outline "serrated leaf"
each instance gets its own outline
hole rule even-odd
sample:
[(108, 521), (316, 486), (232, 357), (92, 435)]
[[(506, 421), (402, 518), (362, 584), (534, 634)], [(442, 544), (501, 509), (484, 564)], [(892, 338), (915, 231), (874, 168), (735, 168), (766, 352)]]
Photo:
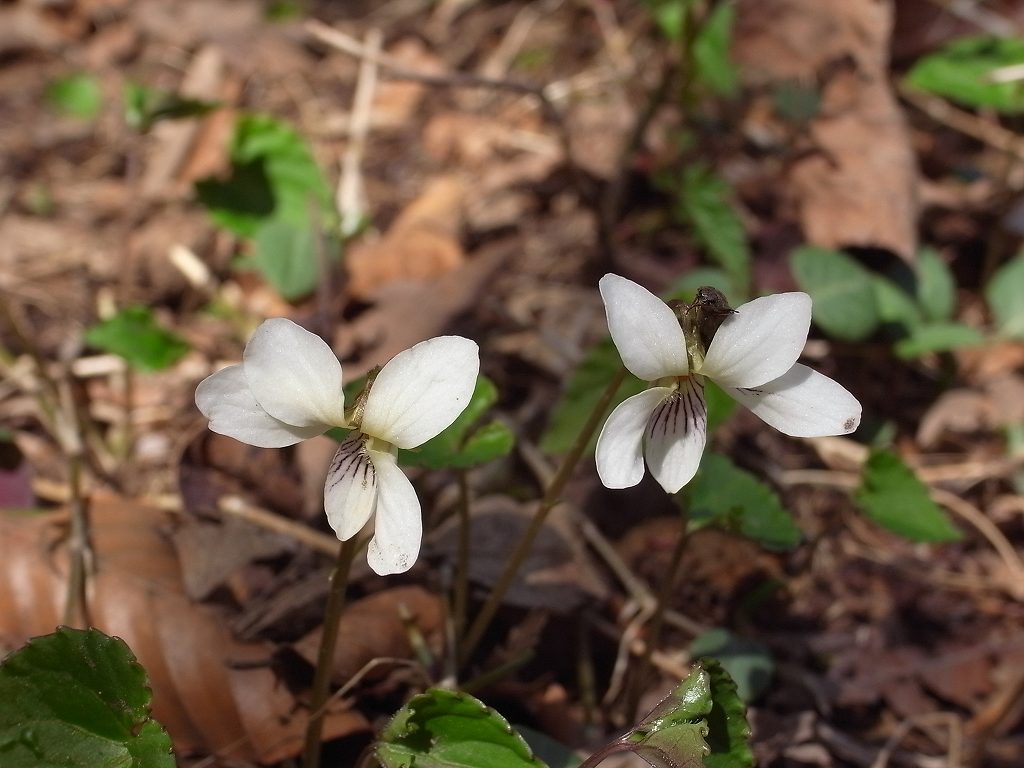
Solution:
[(898, 356), (907, 359), (915, 358), (929, 353), (946, 351), (967, 346), (971, 346), (983, 343), (985, 339), (979, 331), (961, 323), (931, 323), (914, 328), (910, 336), (897, 342), (894, 348)]
[(252, 256), (243, 263), (258, 270), (284, 299), (293, 300), (306, 296), (316, 287), (320, 274), (317, 235), (308, 224), (298, 225), (284, 219), (274, 218), (260, 225), (254, 234)]
[(956, 285), (955, 280), (949, 268), (933, 248), (924, 248), (918, 253), (915, 267), (917, 280), (916, 289), (917, 299), (927, 319), (936, 322), (949, 320), (952, 316), (956, 306)]
[(1024, 112), (1024, 90), (1019, 82), (998, 83), (991, 80), (991, 74), (998, 68), (1024, 63), (1024, 39), (1017, 37), (965, 37), (953, 41), (941, 49), (918, 60), (907, 75), (905, 80), (914, 88), (936, 94), (971, 107), (989, 107), (1008, 114)]
[(792, 517), (783, 507), (776, 493), (752, 474), (735, 466), (726, 456), (708, 451), (703, 455), (697, 475), (683, 491), (691, 524), (696, 528), (713, 524), (756, 541), (767, 548), (777, 550), (790, 550), (798, 545), (802, 536)]
[(150, 717), (151, 696), (146, 674), (124, 642), (95, 630), (78, 630), (65, 627), (50, 635), (35, 638), (0, 662), (0, 752), (4, 768), (175, 768), (170, 739), (160, 724)]
[(129, 306), (121, 310), (115, 315), (87, 329), (84, 335), (85, 341), (93, 347), (121, 356), (133, 367), (146, 371), (159, 371), (171, 366), (183, 357), (189, 350), (189, 345), (177, 335), (161, 327), (148, 307), (140, 306)]
[(692, 642), (689, 650), (692, 658), (711, 657), (719, 661), (735, 682), (739, 696), (746, 702), (754, 701), (768, 689), (775, 671), (775, 664), (770, 651), (766, 645), (756, 640), (735, 635), (726, 629), (715, 628), (698, 635)]
[(693, 164), (686, 169), (682, 175), (678, 196), (679, 211), (684, 219), (692, 226), (696, 237), (707, 250), (709, 256), (727, 272), (736, 284), (744, 289), (749, 282), (750, 254), (745, 230), (742, 221), (730, 201), (731, 190), (728, 184), (708, 167), (700, 164)]
[(986, 300), (994, 316), (999, 334), (1006, 337), (1024, 339), (1024, 265), (1024, 254), (1020, 254), (1002, 266), (992, 277), (985, 288)]
[(130, 82), (125, 85), (123, 94), (125, 122), (131, 127), (145, 133), (157, 122), (170, 119), (183, 119), (202, 116), (219, 107), (220, 103), (184, 97), (176, 93), (146, 87), (138, 83)]
[(51, 106), (62, 114), (73, 117), (87, 119), (97, 117), (102, 107), (102, 94), (98, 80), (94, 76), (83, 73), (76, 73), (58, 79), (50, 83), (46, 90), (46, 97)]
[(514, 445), (514, 436), (507, 426), (496, 421), (481, 425), (480, 421), (498, 399), (497, 387), (487, 378), (480, 375), (469, 403), (453, 424), (434, 438), (416, 449), (400, 452), (399, 461), (405, 465), (422, 466), (434, 469), (449, 468), (466, 468), (486, 463), (509, 453)]
[(751, 732), (746, 716), (746, 708), (738, 693), (736, 684), (719, 662), (709, 659), (701, 659), (697, 662), (705, 668), (710, 678), (710, 687), (713, 706), (708, 718), (709, 733), (708, 742), (711, 752), (704, 760), (704, 768), (753, 768), (755, 761), (749, 742)]
[[(618, 352), (609, 336), (592, 348), (570, 378), (549, 417), (548, 424), (540, 443), (542, 450), (550, 454), (558, 455), (568, 451), (606, 388), (622, 367)], [(646, 388), (646, 383), (628, 373), (612, 402), (611, 408)], [(592, 454), (596, 443), (596, 435), (588, 447), (588, 453)]]
[(802, 247), (792, 253), (790, 261), (791, 269), (798, 285), (811, 296), (813, 303), (813, 318), (815, 323), (831, 336), (846, 340), (860, 340), (872, 335), (880, 321), (872, 274), (846, 254), (819, 247)]
[(693, 43), (694, 64), (696, 71), (696, 79), (714, 93), (726, 97), (734, 95), (738, 89), (738, 73), (730, 55), (732, 34), (735, 17), (735, 5), (731, 2), (724, 2), (715, 6), (708, 17), (702, 24)]
[(499, 713), (468, 694), (435, 688), (414, 697), (400, 710), (383, 730), (375, 747), (376, 757), (385, 768), (530, 768), (540, 768), (544, 764), (535, 757), (526, 742)]
[(310, 227), (316, 213), (324, 213), (329, 209), (330, 195), (326, 182), (306, 143), (292, 127), (269, 116), (245, 115), (237, 121), (231, 149), (231, 175), (225, 180), (209, 178), (196, 182), (197, 195), (217, 224), (244, 237), (253, 237), (261, 225), (271, 219), (283, 220), (299, 227)]
[(894, 453), (884, 450), (872, 451), (865, 465), (861, 484), (854, 496), (856, 502), (867, 516), (883, 527), (905, 538), (920, 542), (947, 542), (959, 540), (962, 535), (953, 525), (948, 516), (929, 496), (926, 486), (916, 477), (911, 469)]

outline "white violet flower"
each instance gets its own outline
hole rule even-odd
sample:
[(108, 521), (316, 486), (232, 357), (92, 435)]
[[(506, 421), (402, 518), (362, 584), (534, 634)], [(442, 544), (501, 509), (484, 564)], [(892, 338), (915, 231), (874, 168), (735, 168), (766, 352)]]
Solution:
[(770, 295), (748, 302), (726, 315), (705, 352), (699, 339), (688, 339), (674, 310), (643, 287), (619, 275), (607, 274), (599, 282), (611, 336), (627, 370), (653, 386), (619, 404), (607, 419), (596, 445), (597, 470), (604, 485), (610, 488), (634, 487), (644, 476), (644, 461), (665, 492), (675, 493), (695, 475), (706, 442), (707, 414), (704, 396), (704, 377), (710, 378), (769, 425), (790, 436), (807, 437), (847, 434), (858, 428), (862, 409), (855, 397), (837, 382), (797, 362), (806, 341), (811, 318), (811, 298), (802, 291)]
[(350, 423), (345, 413), (341, 363), (326, 342), (287, 319), (277, 318), (262, 322), (244, 349), (243, 362), (214, 373), (199, 384), (195, 397), (198, 408), (210, 420), (209, 429), (257, 447), (284, 447), (321, 434), (333, 427), (354, 427), (352, 434), (337, 449), (326, 478), (324, 503), (329, 522), (341, 541), (353, 537), (375, 514), (374, 535), (366, 554), (371, 568), (380, 575), (404, 572), (414, 564), (420, 548), (422, 529), (420, 504), (411, 483), (397, 464), (398, 449), (416, 448), (448, 427), (469, 403), (479, 372), (479, 352), (476, 342), (457, 336), (434, 337), (398, 354), (379, 371), (366, 396), (357, 403)]

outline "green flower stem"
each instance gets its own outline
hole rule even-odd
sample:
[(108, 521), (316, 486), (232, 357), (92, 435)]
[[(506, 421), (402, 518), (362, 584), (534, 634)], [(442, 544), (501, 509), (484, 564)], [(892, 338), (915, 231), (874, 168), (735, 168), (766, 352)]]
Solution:
[(348, 578), (352, 563), (359, 548), (357, 536), (341, 543), (336, 561), (331, 576), (323, 629), (309, 706), (310, 712), (305, 737), (303, 767), (308, 768), (318, 768), (320, 763), (321, 738), (326, 707), (334, 663), (335, 649), (339, 632), (340, 619), (344, 608)]
[(627, 695), (625, 710), (626, 718), (635, 722), (640, 699), (643, 693), (650, 672), (653, 653), (659, 643), (669, 600), (677, 579), (682, 560), (688, 541), (686, 530), (686, 516), (684, 512), (681, 522), (680, 534), (673, 550), (667, 576), (661, 583), (652, 617), (643, 655), (638, 665)]
[(462, 642), (459, 659), (463, 665), (468, 661), (479, 643), (527, 556), (549, 513), (559, 500), (566, 484), (589, 443), (601, 420), (626, 377), (627, 371), (623, 367), (604, 391), (549, 484), (527, 529), (507, 561), (503, 572), (484, 603)]

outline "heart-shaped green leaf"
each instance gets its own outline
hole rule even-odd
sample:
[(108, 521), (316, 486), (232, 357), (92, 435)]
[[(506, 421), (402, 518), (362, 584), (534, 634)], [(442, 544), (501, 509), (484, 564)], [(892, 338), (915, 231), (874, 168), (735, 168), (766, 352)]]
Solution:
[(877, 327), (880, 320), (873, 282), (873, 275), (852, 258), (839, 252), (817, 247), (802, 247), (793, 252), (790, 263), (793, 274), (800, 288), (808, 293), (813, 301), (813, 321), (829, 335), (842, 340), (860, 340), (869, 336)]
[(146, 674), (124, 642), (95, 630), (60, 629), (53, 634), (36, 638), (0, 662), (0, 763), (6, 768), (175, 768), (170, 739), (160, 724), (150, 717), (151, 696)]
[(400, 710), (383, 730), (375, 747), (376, 757), (385, 768), (543, 768), (544, 764), (534, 755), (526, 742), (499, 713), (468, 694), (436, 688), (414, 697)]
[(169, 367), (182, 358), (189, 350), (189, 346), (182, 338), (160, 326), (149, 308), (142, 306), (131, 306), (123, 309), (113, 316), (87, 329), (84, 336), (86, 342), (93, 347), (122, 356), (132, 367), (146, 371), (158, 371)]

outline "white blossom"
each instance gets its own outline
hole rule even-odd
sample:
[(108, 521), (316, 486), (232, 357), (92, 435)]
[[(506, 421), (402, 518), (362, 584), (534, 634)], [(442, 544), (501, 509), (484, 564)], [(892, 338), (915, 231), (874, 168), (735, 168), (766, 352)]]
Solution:
[(800, 291), (767, 296), (745, 303), (723, 321), (704, 355), (698, 345), (688, 345), (680, 322), (673, 310), (645, 288), (619, 275), (607, 274), (599, 281), (611, 336), (627, 370), (652, 386), (618, 405), (607, 419), (598, 440), (596, 454), (597, 470), (604, 485), (610, 488), (634, 487), (644, 476), (644, 462), (667, 493), (675, 493), (695, 475), (707, 439), (707, 414), (704, 396), (704, 378), (710, 378), (769, 425), (790, 436), (811, 437), (852, 433), (860, 423), (861, 407), (855, 397), (837, 382), (797, 362), (805, 343), (811, 319), (811, 298)]
[(353, 432), (337, 449), (326, 478), (324, 503), (329, 522), (340, 540), (350, 539), (374, 517), (374, 534), (366, 555), (371, 568), (380, 575), (404, 572), (416, 562), (422, 536), (421, 508), (413, 487), (397, 463), (398, 449), (416, 448), (448, 427), (469, 403), (479, 372), (479, 351), (475, 342), (455, 335), (432, 338), (398, 354), (379, 371), (360, 410), (350, 423), (345, 411), (341, 363), (323, 340), (283, 317), (262, 322), (244, 349), (242, 364), (230, 366), (206, 378), (196, 389), (196, 404), (210, 422), (209, 429), (258, 447), (282, 447), (322, 434), (332, 427), (353, 427)]

